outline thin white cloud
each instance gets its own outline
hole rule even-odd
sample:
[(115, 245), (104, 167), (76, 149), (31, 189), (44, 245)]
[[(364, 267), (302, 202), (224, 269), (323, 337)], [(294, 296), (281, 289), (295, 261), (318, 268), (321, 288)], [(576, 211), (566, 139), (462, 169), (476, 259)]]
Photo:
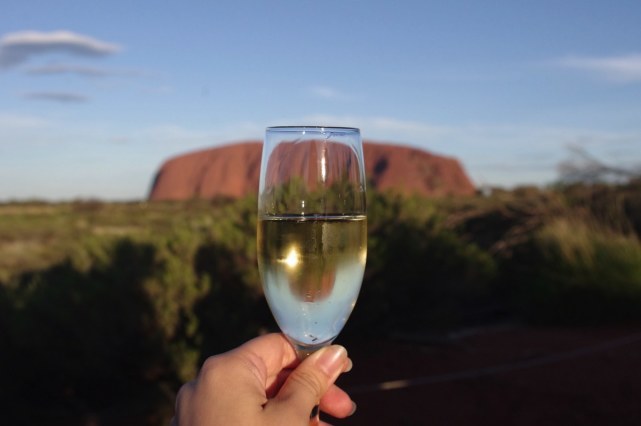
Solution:
[(23, 94), (22, 97), (26, 99), (50, 101), (62, 103), (79, 103), (86, 102), (90, 99), (86, 96), (81, 94), (70, 92), (29, 92)]
[(0, 112), (0, 133), (2, 130), (17, 129), (38, 129), (49, 126), (51, 124), (50, 120), (37, 116), (8, 112)]
[(170, 94), (175, 92), (175, 88), (173, 86), (166, 84), (160, 84), (162, 85), (143, 87), (139, 89), (140, 93), (151, 95), (159, 95)]
[(602, 77), (612, 81), (627, 83), (630, 82), (641, 82), (641, 54), (637, 53), (627, 55), (603, 57), (570, 56), (561, 59), (557, 62), (560, 67), (582, 70), (594, 73)]
[(198, 149), (216, 145), (232, 143), (241, 141), (261, 139), (268, 124), (252, 122), (236, 122), (238, 123), (224, 124), (210, 128), (196, 128), (174, 123), (166, 123), (139, 129), (127, 136), (133, 141), (140, 141), (153, 143), (155, 147), (161, 146), (168, 149), (167, 155), (172, 155), (189, 150)]
[(116, 53), (121, 50), (120, 46), (95, 39), (88, 36), (68, 31), (40, 32), (35, 31), (23, 31), (4, 35), (0, 40), (0, 69), (13, 67), (28, 61), (31, 57), (48, 53), (61, 53), (79, 56), (104, 56)]
[(142, 76), (144, 73), (133, 70), (116, 70), (82, 65), (68, 64), (50, 64), (46, 65), (33, 67), (25, 70), (26, 74), (38, 76), (68, 74), (72, 74), (87, 77), (94, 77), (98, 78), (103, 77), (130, 77)]
[(325, 100), (346, 101), (352, 98), (350, 96), (334, 88), (327, 86), (322, 86), (312, 86), (307, 88), (307, 92), (312, 96), (316, 98)]
[(396, 118), (379, 116), (374, 117), (356, 116), (338, 116), (318, 114), (303, 117), (302, 122), (310, 124), (315, 124), (331, 126), (336, 126), (357, 127), (361, 129), (364, 137), (369, 138), (383, 139), (398, 142), (409, 141), (432, 140), (443, 136), (448, 133), (452, 132), (452, 128), (430, 124), (426, 122), (422, 122), (407, 120), (401, 120)]

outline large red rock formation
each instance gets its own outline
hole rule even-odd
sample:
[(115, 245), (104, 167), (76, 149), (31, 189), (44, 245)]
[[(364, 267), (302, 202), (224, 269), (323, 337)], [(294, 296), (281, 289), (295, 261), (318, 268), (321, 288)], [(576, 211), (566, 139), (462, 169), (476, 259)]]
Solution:
[(373, 187), (380, 191), (392, 190), (406, 194), (415, 194), (427, 196), (462, 195), (470, 195), (475, 193), (475, 188), (458, 159), (433, 154), (419, 149), (395, 145), (368, 143), (364, 143), (364, 150), (365, 163), (368, 180)]
[[(163, 164), (155, 177), (149, 197), (150, 200), (180, 200), (196, 198), (209, 199), (219, 197), (237, 198), (250, 194), (257, 194), (262, 150), (262, 142), (250, 141), (200, 151), (182, 155), (170, 159)], [(475, 193), (475, 188), (458, 160), (430, 153), (419, 149), (395, 145), (365, 142), (363, 147), (367, 178), (370, 186), (381, 191), (389, 190), (406, 194), (416, 194), (425, 196), (466, 195)]]

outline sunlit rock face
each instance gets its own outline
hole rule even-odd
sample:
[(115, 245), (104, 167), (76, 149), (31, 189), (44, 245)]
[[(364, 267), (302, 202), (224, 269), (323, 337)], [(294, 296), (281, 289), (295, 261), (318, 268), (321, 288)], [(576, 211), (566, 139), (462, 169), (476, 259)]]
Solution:
[[(172, 200), (230, 198), (238, 198), (251, 194), (257, 194), (260, 172), (262, 145), (261, 141), (247, 141), (185, 154), (169, 159), (161, 166), (154, 179), (149, 196), (149, 200)], [(434, 154), (416, 148), (365, 141), (363, 147), (368, 186), (379, 191), (391, 191), (409, 195), (414, 194), (426, 196), (469, 195), (475, 193), (475, 188), (458, 159)], [(302, 162), (304, 158), (301, 154), (300, 158), (293, 156), (290, 161)]]

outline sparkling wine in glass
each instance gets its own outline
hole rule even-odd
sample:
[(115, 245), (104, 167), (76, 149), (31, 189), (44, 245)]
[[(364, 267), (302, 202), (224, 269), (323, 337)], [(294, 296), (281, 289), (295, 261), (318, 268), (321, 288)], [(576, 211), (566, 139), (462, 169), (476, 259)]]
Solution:
[(309, 126), (305, 127), (271, 127), (267, 129), (263, 148), (259, 191), (257, 240), (259, 269), (267, 302), (280, 328), (290, 341), (301, 359), (318, 349), (332, 343), (344, 326), (354, 307), (360, 290), (366, 261), (367, 245), (367, 229), (364, 167), (360, 131), (354, 128)]

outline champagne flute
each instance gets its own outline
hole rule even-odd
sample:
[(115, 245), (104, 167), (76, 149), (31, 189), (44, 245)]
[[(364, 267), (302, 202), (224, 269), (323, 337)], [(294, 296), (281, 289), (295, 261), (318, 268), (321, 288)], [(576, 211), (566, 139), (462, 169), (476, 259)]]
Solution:
[(345, 324), (355, 305), (360, 289), (366, 262), (367, 238), (365, 175), (360, 130), (355, 128), (310, 126), (304, 127), (267, 127), (263, 148), (259, 188), (257, 244), (259, 269), (265, 296), (278, 325), (295, 349), (300, 360), (323, 347), (331, 344)]

